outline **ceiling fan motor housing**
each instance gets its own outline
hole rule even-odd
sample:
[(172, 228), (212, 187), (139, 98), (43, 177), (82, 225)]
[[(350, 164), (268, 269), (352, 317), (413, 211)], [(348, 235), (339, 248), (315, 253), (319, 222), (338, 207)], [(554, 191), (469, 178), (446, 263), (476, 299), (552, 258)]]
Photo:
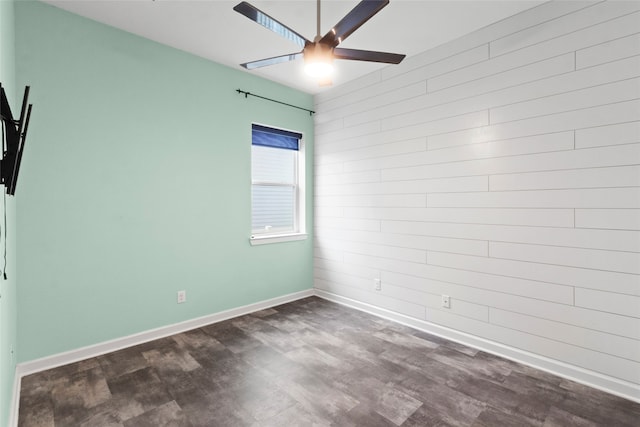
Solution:
[(321, 61), (327, 63), (331, 63), (333, 60), (333, 54), (334, 48), (330, 46), (323, 43), (317, 42), (307, 43), (303, 50), (303, 54), (305, 62), (312, 61)]

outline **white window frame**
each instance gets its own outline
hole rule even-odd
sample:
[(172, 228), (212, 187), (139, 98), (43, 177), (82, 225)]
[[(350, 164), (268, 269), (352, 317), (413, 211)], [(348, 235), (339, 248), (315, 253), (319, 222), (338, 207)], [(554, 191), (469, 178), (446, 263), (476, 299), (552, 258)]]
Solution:
[[(306, 227), (306, 160), (304, 134), (300, 132), (259, 123), (252, 123), (269, 128), (297, 133), (303, 135), (299, 140), (299, 144), (295, 159), (296, 177), (294, 217), (294, 230), (280, 231), (276, 230), (272, 232), (264, 231), (259, 231), (251, 229), (250, 242), (253, 246), (266, 244), (304, 240), (307, 238)], [(254, 181), (252, 175), (251, 180), (251, 189), (255, 184), (272, 185), (269, 183)], [(251, 143), (253, 140), (253, 130), (251, 136)], [(253, 203), (250, 208), (253, 210)]]

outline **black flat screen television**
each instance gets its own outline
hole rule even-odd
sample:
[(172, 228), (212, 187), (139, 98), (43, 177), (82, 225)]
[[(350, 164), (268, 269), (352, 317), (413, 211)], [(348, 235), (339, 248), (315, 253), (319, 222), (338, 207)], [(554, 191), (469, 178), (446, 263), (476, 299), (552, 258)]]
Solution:
[(0, 181), (5, 187), (6, 194), (15, 195), (17, 181), (23, 152), (32, 108), (31, 104), (28, 105), (28, 99), (30, 87), (28, 85), (25, 89), (22, 106), (19, 119), (15, 120), (12, 113), (5, 90), (0, 83), (0, 116), (2, 123), (3, 147), (3, 156), (0, 162)]

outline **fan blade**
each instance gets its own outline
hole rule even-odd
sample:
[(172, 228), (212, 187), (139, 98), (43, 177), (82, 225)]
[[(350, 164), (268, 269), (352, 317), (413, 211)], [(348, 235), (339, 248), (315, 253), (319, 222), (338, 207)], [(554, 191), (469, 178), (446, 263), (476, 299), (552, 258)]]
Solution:
[(234, 7), (234, 10), (261, 25), (285, 38), (290, 40), (301, 47), (304, 47), (306, 43), (311, 43), (306, 38), (248, 3), (243, 1)]
[(363, 0), (353, 9), (337, 24), (320, 40), (320, 42), (334, 47), (346, 39), (351, 34), (372, 17), (388, 4), (390, 0)]
[(291, 61), (296, 59), (302, 56), (301, 52), (298, 53), (290, 54), (274, 57), (264, 59), (241, 64), (240, 65), (245, 68), (249, 70), (253, 69), (267, 66)]
[(400, 54), (382, 52), (362, 50), (339, 48), (334, 48), (334, 58), (339, 59), (364, 61), (385, 63), (394, 64), (399, 64), (404, 59), (406, 55)]

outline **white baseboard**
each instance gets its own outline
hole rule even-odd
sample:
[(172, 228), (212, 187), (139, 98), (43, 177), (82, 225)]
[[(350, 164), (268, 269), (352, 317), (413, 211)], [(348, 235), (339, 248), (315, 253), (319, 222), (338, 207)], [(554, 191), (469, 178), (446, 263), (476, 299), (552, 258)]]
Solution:
[(11, 404), (9, 411), (9, 426), (17, 427), (18, 423), (19, 400), (21, 385), (20, 378), (17, 372), (17, 367), (16, 372), (14, 376), (13, 389)]
[(94, 357), (104, 354), (183, 332), (254, 312), (314, 295), (314, 290), (310, 289), (227, 310), (174, 324), (161, 327), (135, 334), (61, 353), (18, 364), (16, 370), (20, 377), (45, 370)]
[(542, 356), (448, 328), (425, 321), (413, 318), (388, 310), (354, 300), (315, 288), (315, 295), (324, 299), (357, 309), (379, 317), (394, 321), (428, 333), (514, 361), (603, 391), (632, 401), (640, 403), (640, 386), (635, 384)]
[(20, 381), (23, 376), (87, 359), (125, 348), (137, 345), (215, 323), (232, 318), (244, 315), (311, 296), (315, 294), (313, 289), (289, 294), (205, 316), (158, 328), (100, 343), (18, 364), (16, 368), (12, 404), (10, 416), (10, 426), (17, 426), (19, 409)]

